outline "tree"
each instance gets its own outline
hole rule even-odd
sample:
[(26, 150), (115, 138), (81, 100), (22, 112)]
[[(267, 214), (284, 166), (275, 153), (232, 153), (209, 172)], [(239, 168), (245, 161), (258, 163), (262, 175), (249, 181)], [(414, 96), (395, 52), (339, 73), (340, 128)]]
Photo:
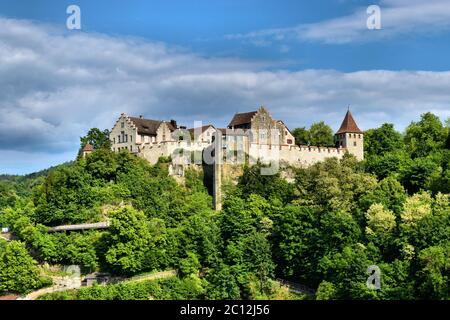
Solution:
[(368, 276), (366, 272), (368, 267), (375, 264), (371, 255), (369, 248), (359, 243), (355, 243), (344, 248), (339, 252), (331, 252), (322, 258), (319, 264), (319, 270), (322, 272), (324, 280), (332, 283), (335, 287), (335, 299), (361, 299), (374, 298), (374, 293), (366, 287), (366, 282)]
[(259, 281), (259, 291), (265, 293), (271, 288), (267, 281), (273, 276), (274, 266), (272, 259), (271, 246), (267, 239), (267, 235), (260, 232), (254, 232), (241, 240), (242, 248), (244, 251), (244, 259), (247, 265), (248, 270), (254, 273)]
[(316, 292), (316, 300), (331, 300), (335, 298), (336, 290), (334, 284), (325, 280), (320, 283)]
[(39, 223), (53, 225), (83, 222), (96, 219), (98, 214), (93, 208), (97, 200), (92, 192), (91, 183), (93, 178), (78, 164), (71, 166), (58, 168), (50, 171), (43, 184), (39, 186), (34, 190), (33, 201), (36, 207), (36, 221)]
[(395, 229), (396, 225), (396, 218), (393, 212), (387, 209), (381, 204), (372, 204), (366, 214), (367, 221), (367, 225), (365, 231), (368, 239), (373, 241), (377, 244), (385, 247), (391, 244), (392, 239), (392, 235)]
[[(118, 156), (109, 149), (104, 148), (102, 149), (98, 149), (85, 159), (85, 171), (91, 174), (94, 179), (101, 180), (105, 182), (113, 181), (116, 179), (119, 167), (118, 161), (117, 160)], [(132, 162), (127, 164), (132, 165)]]
[(229, 266), (225, 264), (221, 263), (221, 264), (207, 273), (206, 278), (209, 284), (207, 291), (207, 298), (210, 299), (217, 300), (240, 299), (240, 289), (236, 279), (236, 275), (234, 274), (233, 269)]
[(403, 204), (407, 196), (405, 190), (398, 180), (391, 176), (389, 176), (379, 182), (377, 187), (372, 191), (363, 196), (359, 200), (359, 209), (364, 211), (368, 210), (370, 206), (377, 203), (382, 204), (386, 208), (393, 211), (398, 217), (403, 209)]
[(277, 266), (277, 273), (287, 278), (299, 279), (307, 283), (314, 283), (315, 272), (318, 260), (322, 257), (322, 252), (319, 251), (318, 241), (322, 234), (319, 226), (317, 209), (313, 207), (288, 205), (283, 210), (276, 218), (274, 222), (274, 228), (273, 237), (274, 248), (273, 252)]
[(419, 261), (422, 269), (418, 272), (418, 276), (421, 281), (419, 288), (421, 294), (424, 298), (431, 299), (450, 299), (450, 246), (448, 242), (440, 246), (435, 246), (422, 250), (419, 255)]
[(316, 146), (320, 146), (329, 147), (334, 146), (334, 138), (333, 131), (330, 126), (326, 125), (323, 121), (320, 122), (312, 124), (309, 130), (310, 138), (310, 144)]
[(375, 155), (382, 156), (387, 153), (395, 152), (400, 151), (404, 149), (404, 144), (403, 139), (401, 134), (394, 129), (394, 125), (389, 123), (384, 123), (380, 128), (372, 129), (367, 130), (364, 135), (364, 149), (366, 156), (371, 156)]
[(242, 175), (238, 181), (238, 188), (245, 199), (252, 194), (256, 194), (267, 199), (272, 198), (276, 198), (285, 203), (289, 202), (293, 199), (294, 186), (281, 177), (279, 172), (273, 175), (262, 175), (261, 172), (262, 164), (258, 164), (250, 167), (245, 167)]
[(13, 241), (6, 245), (4, 251), (0, 250), (0, 292), (8, 292), (25, 293), (42, 286), (42, 281), (39, 276), (39, 271), (37, 267), (37, 263), (29, 254), (23, 242)]
[(411, 197), (407, 198), (404, 204), (404, 209), (401, 214), (401, 218), (404, 226), (413, 226), (417, 224), (423, 218), (432, 214), (432, 199), (429, 193), (423, 192), (425, 193), (416, 194)]
[(188, 276), (194, 274), (194, 275), (198, 274), (198, 272), (201, 266), (198, 258), (196, 254), (192, 252), (187, 252), (187, 257), (180, 260), (179, 265), (180, 276)]
[(300, 127), (302, 128), (297, 128), (292, 131), (292, 135), (294, 136), (296, 144), (300, 146), (301, 145), (308, 145), (310, 142), (310, 135), (308, 129), (304, 128), (306, 127)]
[(416, 158), (407, 166), (401, 171), (401, 175), (400, 179), (403, 185), (407, 191), (411, 194), (415, 193), (421, 190), (428, 190), (433, 180), (441, 175), (441, 169), (438, 164), (431, 159), (432, 158), (426, 157), (428, 158)]
[(323, 121), (317, 123), (313, 123), (309, 129), (309, 130), (304, 127), (294, 129), (292, 133), (295, 139), (297, 145), (307, 145), (322, 146), (329, 147), (334, 146), (334, 138), (333, 131), (330, 126), (326, 125)]
[(379, 155), (376, 154), (367, 156), (365, 160), (366, 171), (375, 174), (379, 179), (383, 179), (389, 176), (397, 176), (402, 173), (405, 168), (411, 165), (412, 161), (409, 155), (404, 151), (400, 151), (396, 152), (392, 152)]
[(337, 211), (335, 212), (326, 212), (321, 215), (319, 228), (322, 234), (317, 240), (320, 247), (320, 252), (325, 253), (340, 250), (347, 245), (350, 245), (360, 241), (361, 231), (356, 221), (350, 213), (343, 211)]
[(444, 147), (448, 134), (448, 129), (444, 127), (439, 117), (429, 112), (421, 115), (421, 120), (418, 122), (413, 122), (407, 127), (405, 137), (405, 143), (413, 158), (420, 157), (424, 157), (437, 150)]
[(219, 218), (219, 222), (223, 241), (225, 244), (229, 241), (234, 241), (255, 231), (267, 233), (271, 229), (272, 222), (268, 216), (270, 212), (275, 211), (269, 202), (260, 196), (253, 194), (246, 200), (245, 200), (235, 195), (227, 197), (223, 209)]
[(111, 147), (111, 143), (109, 139), (109, 134), (110, 134), (109, 130), (106, 129), (102, 131), (97, 128), (93, 128), (88, 131), (88, 132), (86, 136), (80, 138), (81, 145), (80, 150), (82, 150), (87, 143), (91, 144), (94, 148), (94, 150), (105, 149), (110, 149)]
[(147, 220), (144, 213), (130, 207), (125, 207), (111, 213), (111, 224), (109, 236), (107, 242), (109, 248), (106, 253), (105, 257), (107, 262), (112, 268), (121, 273), (129, 274), (133, 274), (144, 270), (147, 266), (145, 265), (147, 252), (154, 249), (154, 245)]

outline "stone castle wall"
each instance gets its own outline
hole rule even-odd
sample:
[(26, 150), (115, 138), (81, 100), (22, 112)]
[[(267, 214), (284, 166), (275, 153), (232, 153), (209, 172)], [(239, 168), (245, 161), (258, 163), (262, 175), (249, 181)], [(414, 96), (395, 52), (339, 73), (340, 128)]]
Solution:
[[(309, 146), (285, 145), (280, 146), (260, 145), (252, 143), (246, 151), (253, 161), (261, 160), (262, 162), (277, 161), (296, 167), (305, 167), (324, 160), (330, 157), (334, 157), (341, 159), (346, 152), (353, 153), (345, 148), (333, 148)], [(197, 152), (201, 153), (210, 145), (204, 142), (190, 143), (183, 141), (168, 141), (159, 143), (146, 143), (141, 145), (141, 149), (139, 156), (143, 157), (152, 164), (156, 164), (160, 157), (171, 157), (174, 165), (187, 165), (191, 163), (190, 152)], [(225, 159), (224, 164), (228, 163)]]

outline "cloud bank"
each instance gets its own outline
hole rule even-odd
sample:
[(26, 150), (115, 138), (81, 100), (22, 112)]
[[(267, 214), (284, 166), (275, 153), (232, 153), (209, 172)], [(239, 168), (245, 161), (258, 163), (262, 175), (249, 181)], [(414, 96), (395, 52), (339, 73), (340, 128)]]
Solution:
[(267, 29), (240, 34), (230, 34), (225, 37), (231, 40), (241, 40), (259, 46), (267, 46), (276, 42), (299, 41), (308, 41), (332, 44), (346, 44), (354, 42), (367, 42), (384, 40), (407, 34), (422, 34), (437, 33), (450, 30), (450, 4), (448, 0), (383, 0), (378, 3), (381, 10), (381, 30), (368, 30), (366, 23), (369, 16), (366, 11), (368, 6), (356, 8), (352, 14), (315, 23), (297, 25), (292, 27)]
[(206, 58), (180, 48), (133, 38), (120, 38), (80, 32), (68, 32), (28, 21), (0, 18), (0, 172), (28, 172), (75, 157), (80, 137), (91, 127), (110, 128), (121, 112), (158, 119), (176, 119), (180, 123), (192, 127), (194, 119), (224, 127), (235, 112), (254, 110), (260, 105), (266, 105), (276, 118), (283, 119), (290, 128), (307, 125), (322, 119), (337, 129), (349, 104), (361, 129), (378, 126), (385, 122), (394, 122), (400, 130), (425, 111), (432, 111), (444, 118), (450, 116), (450, 72), (403, 71), (374, 70), (345, 73), (333, 70), (304, 70), (298, 71), (272, 70), (267, 62), (252, 62), (236, 59)]

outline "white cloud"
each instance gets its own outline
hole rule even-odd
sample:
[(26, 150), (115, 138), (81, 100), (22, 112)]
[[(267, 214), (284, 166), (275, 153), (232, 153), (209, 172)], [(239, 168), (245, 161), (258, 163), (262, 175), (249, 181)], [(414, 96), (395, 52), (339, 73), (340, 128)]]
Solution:
[(0, 173), (14, 171), (22, 163), (22, 171), (30, 171), (38, 167), (43, 168), (62, 159), (69, 160), (75, 157), (80, 138), (90, 127), (110, 128), (121, 112), (159, 119), (174, 119), (191, 127), (195, 119), (225, 127), (235, 111), (255, 110), (261, 104), (266, 105), (275, 117), (284, 120), (289, 127), (303, 126), (322, 119), (337, 129), (349, 103), (361, 128), (366, 129), (388, 122), (395, 122), (400, 130), (423, 112), (430, 110), (444, 118), (450, 116), (450, 72), (405, 71), (401, 72), (380, 70), (345, 73), (332, 70), (267, 71), (265, 64), (233, 59), (205, 58), (179, 48), (172, 48), (160, 43), (153, 43), (138, 39), (110, 37), (98, 34), (66, 33), (50, 27), (25, 21), (0, 18), (0, 140)]
[(379, 4), (381, 11), (381, 30), (367, 30), (366, 21), (369, 16), (366, 12), (367, 7), (357, 7), (352, 14), (315, 23), (303, 24), (291, 27), (260, 30), (248, 33), (227, 35), (226, 39), (242, 40), (251, 43), (263, 43), (267, 46), (275, 42), (296, 41), (315, 41), (334, 44), (344, 44), (352, 42), (364, 42), (380, 40), (406, 34), (417, 33), (421, 34), (441, 32), (450, 30), (450, 2), (446, 0), (382, 0)]

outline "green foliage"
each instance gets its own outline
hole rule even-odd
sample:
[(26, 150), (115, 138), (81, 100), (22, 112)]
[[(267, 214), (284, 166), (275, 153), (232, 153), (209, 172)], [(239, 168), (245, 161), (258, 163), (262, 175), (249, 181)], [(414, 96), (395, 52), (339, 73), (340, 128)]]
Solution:
[(179, 266), (180, 275), (182, 276), (197, 275), (201, 265), (198, 258), (196, 254), (192, 252), (187, 252), (187, 257), (180, 260), (180, 268)]
[(316, 123), (312, 124), (309, 130), (303, 127), (294, 129), (292, 133), (295, 138), (297, 145), (308, 145), (329, 147), (334, 146), (334, 136), (333, 131), (330, 126), (326, 125), (323, 121)]
[(150, 252), (155, 249), (160, 236), (158, 233), (162, 231), (150, 226), (151, 221), (147, 221), (145, 214), (130, 207), (126, 207), (110, 213), (111, 227), (106, 241), (108, 249), (105, 256), (107, 263), (115, 270), (121, 273), (132, 274), (146, 270), (151, 270), (158, 267), (158, 265), (149, 264), (154, 259), (147, 259)]
[(431, 181), (441, 175), (441, 169), (439, 165), (429, 158), (415, 158), (408, 166), (403, 169), (401, 176), (401, 181), (407, 191), (412, 194), (421, 190), (430, 190)]
[(446, 245), (430, 247), (421, 251), (419, 255), (419, 260), (421, 268), (418, 274), (419, 278), (422, 280), (419, 288), (421, 295), (425, 298), (437, 299), (448, 298), (450, 295), (450, 245), (447, 241)]
[(221, 300), (240, 299), (240, 290), (239, 286), (234, 269), (226, 264), (221, 264), (214, 269), (210, 269), (206, 277), (209, 284), (207, 290), (207, 298), (214, 300)]
[(81, 149), (83, 149), (85, 145), (89, 143), (90, 144), (94, 147), (94, 150), (104, 149), (108, 149), (108, 151), (111, 147), (111, 143), (109, 139), (109, 134), (110, 134), (109, 130), (106, 129), (102, 131), (97, 128), (93, 128), (88, 131), (88, 132), (86, 136), (80, 138), (81, 145)]
[(243, 198), (247, 198), (252, 194), (256, 194), (268, 199), (278, 199), (284, 203), (288, 203), (292, 200), (294, 192), (294, 186), (286, 181), (287, 180), (281, 178), (279, 172), (273, 175), (264, 175), (260, 173), (264, 165), (258, 164), (253, 166), (244, 168), (243, 175), (239, 178), (238, 187)]
[(292, 131), (292, 135), (294, 136), (296, 144), (299, 145), (308, 145), (310, 141), (310, 137), (308, 129), (304, 128), (306, 127), (302, 127), (300, 128), (296, 128)]
[(370, 155), (366, 156), (365, 163), (367, 173), (368, 172), (375, 174), (379, 179), (383, 179), (389, 176), (398, 176), (402, 174), (404, 169), (412, 165), (412, 161), (409, 156), (406, 152), (400, 151), (395, 151), (379, 155), (378, 154)]
[(444, 127), (440, 119), (435, 115), (429, 112), (421, 115), (421, 120), (418, 122), (412, 122), (406, 130), (405, 139), (405, 143), (413, 158), (424, 157), (444, 147), (448, 136), (448, 128)]
[[(450, 171), (449, 130), (433, 114), (424, 114), (419, 122), (410, 125), (403, 136), (389, 124), (367, 131), (365, 136), (366, 160), (360, 162), (347, 153), (341, 160), (330, 158), (306, 168), (294, 169), (295, 182), (289, 183), (279, 174), (269, 176), (261, 175), (262, 164), (246, 168), (236, 185), (227, 185), (222, 212), (213, 211), (202, 171), (195, 169), (186, 170), (184, 185), (167, 175), (169, 159), (162, 159), (154, 166), (128, 152), (113, 153), (106, 147), (97, 146), (95, 152), (74, 162), (28, 177), (0, 176), (0, 225), (10, 227), (21, 242), (0, 242), (0, 291), (26, 292), (46, 284), (38, 275), (36, 264), (28, 251), (40, 262), (55, 264), (77, 264), (91, 271), (104, 271), (119, 275), (130, 275), (157, 270), (178, 269), (180, 277), (143, 282), (132, 282), (89, 288), (47, 295), (44, 299), (266, 299), (274, 298), (291, 299), (293, 295), (274, 288), (273, 279), (279, 277), (317, 289), (316, 299), (449, 299), (450, 187)], [(323, 123), (312, 125), (311, 130), (295, 129), (297, 143), (328, 145), (330, 132)], [(47, 233), (50, 225), (111, 221), (111, 226), (108, 230), (60, 233)], [(372, 290), (367, 287), (367, 267), (377, 265), (381, 271), (381, 290)], [(105, 133), (91, 131), (87, 142), (104, 141)]]
[(316, 294), (316, 300), (331, 300), (335, 299), (336, 291), (335, 286), (330, 282), (323, 280), (318, 287)]
[(394, 130), (394, 125), (389, 123), (384, 123), (380, 128), (372, 129), (365, 131), (364, 138), (364, 150), (366, 157), (371, 156), (377, 155), (382, 156), (388, 153), (394, 153), (398, 151), (402, 151), (405, 146), (401, 134)]
[(330, 126), (327, 125), (322, 121), (317, 123), (312, 124), (309, 130), (310, 138), (310, 144), (316, 146), (323, 146), (327, 147), (334, 146), (334, 136), (333, 131)]
[(182, 279), (175, 277), (170, 278), (136, 283), (131, 282), (102, 286), (96, 286), (61, 292), (48, 294), (39, 298), (42, 300), (151, 300), (149, 299), (166, 300), (200, 299), (204, 298), (206, 282), (196, 277), (187, 277)]
[(94, 205), (96, 201), (90, 187), (92, 177), (79, 165), (69, 167), (65, 167), (56, 169), (50, 172), (43, 184), (35, 189), (33, 200), (36, 207), (36, 222), (51, 225), (75, 223), (86, 221), (95, 221), (98, 216), (98, 211), (96, 211)]
[(25, 293), (42, 286), (43, 282), (39, 275), (39, 271), (37, 267), (37, 263), (29, 254), (23, 242), (13, 241), (7, 244), (0, 245), (0, 293), (4, 292)]

